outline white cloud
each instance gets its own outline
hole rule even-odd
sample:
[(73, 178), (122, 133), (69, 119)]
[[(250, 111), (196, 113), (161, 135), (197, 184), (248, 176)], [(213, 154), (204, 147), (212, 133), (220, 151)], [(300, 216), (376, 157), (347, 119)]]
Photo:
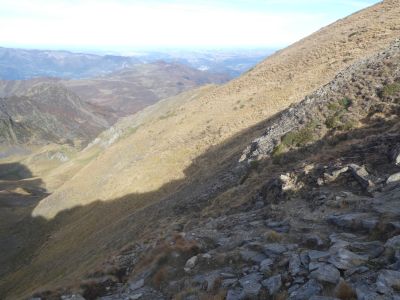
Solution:
[[(38, 45), (106, 47), (175, 46), (268, 46), (272, 47), (286, 45), (303, 37), (323, 26), (335, 20), (335, 16), (331, 16), (327, 14), (296, 12), (274, 12), (250, 10), (230, 9), (224, 6), (197, 4), (189, 4), (183, 1), (168, 3), (164, 1), (147, 3), (143, 1), (115, 1), (95, 0), (77, 1), (20, 0), (8, 1), (0, 0), (1, 11), (0, 16), (0, 43), (4, 45)], [(349, 1), (356, 5), (362, 6), (363, 1)], [(295, 0), (282, 0), (290, 3)]]

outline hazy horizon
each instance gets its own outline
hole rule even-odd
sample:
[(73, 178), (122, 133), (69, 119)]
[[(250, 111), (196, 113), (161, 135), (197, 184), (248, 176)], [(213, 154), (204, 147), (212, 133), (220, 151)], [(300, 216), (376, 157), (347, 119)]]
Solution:
[(9, 29), (0, 31), (0, 46), (18, 48), (81, 51), (119, 52), (130, 51), (184, 50), (191, 51), (199, 50), (270, 49), (282, 48), (339, 19), (378, 2), (374, 0), (337, 1), (331, 0), (320, 1), (312, 0), (248, 0), (190, 1), (174, 0), (170, 1), (156, 0), (147, 1), (137, 0), (130, 1), (126, 0), (75, 1), (21, 0), (17, 1), (0, 0), (1, 9), (0, 16), (0, 27)]

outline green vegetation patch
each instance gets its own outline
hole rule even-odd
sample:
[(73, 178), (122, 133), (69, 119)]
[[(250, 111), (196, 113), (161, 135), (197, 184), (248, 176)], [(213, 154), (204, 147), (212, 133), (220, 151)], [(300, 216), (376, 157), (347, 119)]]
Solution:
[(168, 119), (169, 118), (177, 115), (175, 111), (168, 111), (167, 113), (159, 117), (159, 121), (160, 120)]
[(342, 114), (334, 114), (326, 119), (325, 124), (328, 129), (333, 129), (337, 130), (346, 131), (353, 129), (355, 127), (355, 123), (354, 120), (350, 119), (346, 119), (346, 116)]
[(276, 158), (279, 157), (285, 153), (287, 149), (295, 147), (302, 147), (315, 140), (314, 130), (319, 123), (316, 121), (314, 121), (309, 123), (304, 127), (298, 130), (294, 130), (284, 135), (281, 139), (281, 143), (274, 148), (271, 155)]
[(285, 146), (290, 147), (300, 147), (304, 146), (315, 139), (314, 138), (313, 132), (314, 126), (310, 124), (303, 128), (296, 131), (292, 131), (283, 136), (282, 140), (282, 144)]
[(341, 107), (347, 110), (351, 107), (352, 103), (352, 100), (348, 98), (342, 98), (344, 99), (340, 99), (338, 102)]
[(328, 104), (328, 109), (333, 113), (326, 118), (325, 122), (325, 126), (329, 129), (341, 130), (346, 131), (351, 129), (355, 127), (355, 122), (347, 117), (346, 113), (353, 103), (351, 99), (345, 97), (341, 99), (336, 102), (332, 102)]
[(336, 102), (331, 102), (328, 104), (328, 108), (330, 111), (339, 112), (344, 111), (342, 110), (347, 110), (351, 107), (352, 103), (352, 100), (348, 98), (344, 98), (342, 99), (341, 99)]
[(393, 96), (400, 92), (400, 83), (393, 83), (388, 85), (383, 88), (383, 96), (388, 97)]

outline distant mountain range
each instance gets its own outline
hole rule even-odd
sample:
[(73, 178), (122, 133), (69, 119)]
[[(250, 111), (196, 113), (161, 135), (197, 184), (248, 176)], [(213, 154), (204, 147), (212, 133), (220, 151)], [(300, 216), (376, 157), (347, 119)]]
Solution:
[(0, 145), (59, 143), (67, 143), (73, 145), (85, 145), (99, 133), (110, 126), (121, 117), (135, 113), (160, 100), (202, 85), (224, 83), (229, 80), (229, 75), (215, 74), (174, 63), (157, 62), (149, 64), (140, 64), (91, 79), (79, 79), (39, 78), (24, 80), (0, 80)]
[[(80, 151), (66, 145), (47, 145), (23, 155), (4, 158), (0, 163), (0, 299), (26, 299), (258, 299), (399, 299), (400, 231), (400, 165), (400, 9), (399, 0), (386, 0), (328, 26), (269, 57), (238, 78), (220, 86), (206, 85), (160, 101), (120, 120), (99, 135)], [(55, 126), (78, 131), (79, 127), (71, 128), (70, 121), (86, 127), (102, 124), (95, 113), (86, 110), (87, 102), (79, 101), (66, 79), (53, 82), (37, 82), (29, 88), (26, 82), (13, 83), (25, 89), (24, 95), (7, 96), (4, 120), (15, 126), (32, 117), (42, 120), (35, 132)], [(116, 82), (139, 82), (141, 86), (156, 91), (149, 77), (142, 82), (136, 79), (135, 72), (120, 71), (104, 77)], [(173, 74), (177, 67), (158, 65), (146, 67), (154, 74)], [(115, 89), (93, 83), (100, 99)], [(4, 84), (4, 92), (17, 94), (18, 87)], [(188, 73), (180, 71), (181, 77), (171, 83), (181, 82)], [(107, 101), (91, 99), (92, 103), (107, 103)], [(22, 106), (18, 105), (18, 97), (23, 97)], [(163, 73), (165, 67), (173, 70)]]
[(107, 55), (103, 56), (90, 54), (74, 53), (66, 51), (53, 51), (31, 50), (4, 48), (0, 48), (0, 79), (16, 80), (21, 79), (28, 79), (36, 77), (51, 77), (74, 78), (83, 78), (97, 76), (104, 74), (140, 63), (139, 60), (133, 57), (127, 57)]
[(107, 75), (91, 79), (73, 80), (66, 80), (62, 82), (85, 101), (91, 103), (114, 110), (119, 117), (129, 115), (138, 111), (151, 104), (153, 104), (160, 100), (199, 86), (209, 84), (221, 84), (227, 82), (231, 77), (225, 74), (216, 74), (198, 70), (182, 64), (170, 63), (160, 61), (155, 63), (137, 65), (133, 67), (114, 72)]
[(129, 56), (113, 55), (101, 55), (82, 53), (77, 53), (66, 51), (42, 50), (32, 50), (8, 48), (4, 48), (0, 47), (0, 79), (12, 80), (29, 79), (37, 77), (54, 77), (75, 79), (95, 77), (103, 75), (119, 70), (132, 67), (144, 63), (153, 63), (161, 60), (171, 63), (179, 63), (196, 69), (213, 73), (223, 73), (232, 78), (238, 76), (252, 67), (274, 51), (272, 50), (244, 51), (240, 50), (204, 51), (175, 51), (155, 52), (133, 53)]
[(276, 51), (275, 49), (255, 49), (245, 50), (238, 49), (234, 50), (199, 50), (195, 51), (185, 50), (180, 50), (160, 52), (146, 52), (137, 57), (144, 61), (150, 62), (160, 60), (187, 65), (197, 69), (214, 73), (226, 73), (232, 78), (237, 77), (244, 73)]

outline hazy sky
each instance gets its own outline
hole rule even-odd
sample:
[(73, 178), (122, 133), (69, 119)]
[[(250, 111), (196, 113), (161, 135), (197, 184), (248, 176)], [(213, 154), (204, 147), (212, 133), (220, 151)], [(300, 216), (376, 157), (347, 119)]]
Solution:
[(116, 49), (131, 49), (143, 47), (200, 47), (204, 48), (223, 47), (268, 47), (273, 48), (285, 46), (336, 20), (375, 3), (380, 2), (375, 0), (185, 0), (34, 0), (0, 0), (0, 46), (47, 48)]

